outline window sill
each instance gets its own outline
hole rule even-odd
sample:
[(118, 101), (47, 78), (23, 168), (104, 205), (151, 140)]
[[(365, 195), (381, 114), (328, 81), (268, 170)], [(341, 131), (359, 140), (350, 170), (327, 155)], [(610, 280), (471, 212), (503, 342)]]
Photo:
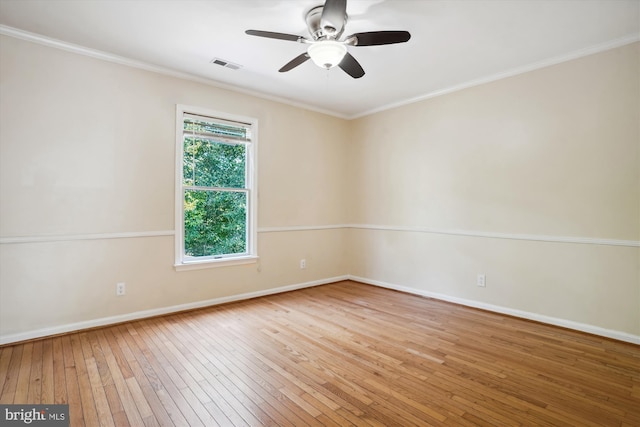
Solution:
[(204, 269), (230, 266), (246, 264), (253, 264), (258, 262), (259, 258), (258, 256), (245, 256), (241, 257), (227, 258), (222, 259), (190, 262), (189, 263), (175, 264), (174, 267), (176, 271), (182, 271)]

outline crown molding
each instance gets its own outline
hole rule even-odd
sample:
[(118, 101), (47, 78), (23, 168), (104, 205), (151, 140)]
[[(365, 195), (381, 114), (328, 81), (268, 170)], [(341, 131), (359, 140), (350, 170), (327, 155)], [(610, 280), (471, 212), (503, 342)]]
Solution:
[(259, 98), (347, 120), (353, 120), (377, 113), (422, 101), (517, 75), (620, 47), (640, 41), (640, 34), (633, 34), (561, 55), (473, 80), (393, 103), (352, 115), (344, 114), (291, 100), (236, 86), (140, 61), (70, 43), (0, 24), (0, 35), (9, 36), (42, 45), (102, 60), (194, 82)]
[(349, 116), (285, 98), (275, 96), (206, 78), (137, 60), (82, 46), (47, 37), (39, 34), (29, 32), (12, 27), (0, 24), (0, 34), (38, 44), (97, 59), (168, 76), (199, 83), (217, 88), (240, 93), (262, 99), (275, 102), (347, 120)]
[(416, 97), (389, 104), (347, 117), (350, 120), (356, 119), (392, 109), (416, 103), (429, 99), (499, 80), (555, 65), (572, 60), (610, 50), (640, 41), (640, 34), (632, 34), (627, 36), (574, 51), (529, 64), (524, 66), (514, 68), (456, 85), (441, 89)]

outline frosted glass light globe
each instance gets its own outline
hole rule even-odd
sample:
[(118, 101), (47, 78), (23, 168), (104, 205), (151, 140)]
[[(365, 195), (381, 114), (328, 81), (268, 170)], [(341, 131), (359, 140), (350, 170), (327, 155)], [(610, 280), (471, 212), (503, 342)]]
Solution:
[(315, 43), (309, 46), (308, 53), (315, 64), (322, 68), (329, 69), (339, 64), (347, 53), (347, 49), (345, 45), (336, 41), (327, 40)]

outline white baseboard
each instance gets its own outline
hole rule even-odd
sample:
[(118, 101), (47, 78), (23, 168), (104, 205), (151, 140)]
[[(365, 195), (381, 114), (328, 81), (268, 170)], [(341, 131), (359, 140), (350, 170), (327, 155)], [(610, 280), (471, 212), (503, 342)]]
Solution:
[(259, 291), (201, 301), (147, 310), (68, 324), (19, 333), (0, 336), (0, 345), (8, 344), (109, 325), (184, 311), (244, 300), (306, 288), (346, 280), (352, 280), (363, 283), (467, 306), (562, 327), (640, 345), (640, 336), (567, 320), (480, 302), (446, 295), (351, 275), (339, 276)]
[(413, 294), (431, 298), (498, 313), (571, 329), (613, 339), (640, 345), (640, 336), (635, 335), (624, 332), (612, 330), (559, 318), (552, 317), (530, 312), (503, 307), (472, 300), (465, 299), (404, 286), (398, 285), (357, 276), (349, 275), (348, 278), (354, 281)]
[(62, 325), (25, 332), (0, 336), (0, 345), (8, 344), (51, 336), (66, 333), (131, 321), (189, 310), (207, 307), (231, 302), (244, 300), (306, 288), (345, 280), (349, 280), (347, 275), (335, 277), (263, 290), (259, 291), (223, 297), (183, 304), (141, 311)]

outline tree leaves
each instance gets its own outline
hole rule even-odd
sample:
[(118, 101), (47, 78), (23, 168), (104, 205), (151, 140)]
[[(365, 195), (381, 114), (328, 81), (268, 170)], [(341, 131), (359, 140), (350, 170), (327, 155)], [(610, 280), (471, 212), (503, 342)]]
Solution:
[(246, 184), (246, 145), (219, 142), (194, 136), (185, 135), (183, 157), (183, 186), (191, 187), (184, 192), (184, 221), (185, 255), (196, 257), (247, 253), (247, 200), (248, 194), (245, 190)]
[(246, 249), (246, 192), (213, 191), (209, 190), (186, 190), (185, 195), (185, 256), (210, 256), (245, 253)]
[(200, 138), (185, 136), (184, 141), (183, 168), (183, 184), (189, 186), (212, 187), (246, 188), (246, 146), (241, 144), (218, 143)]

